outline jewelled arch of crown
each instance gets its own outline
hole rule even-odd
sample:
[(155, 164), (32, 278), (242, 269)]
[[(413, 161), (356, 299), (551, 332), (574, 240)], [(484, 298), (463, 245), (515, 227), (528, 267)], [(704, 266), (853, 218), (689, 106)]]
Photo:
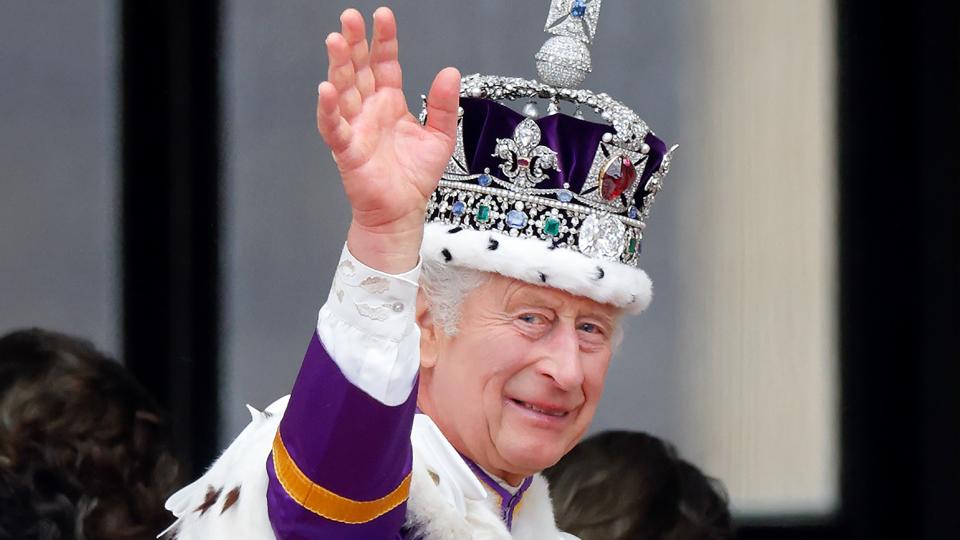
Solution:
[[(528, 117), (517, 126), (511, 139), (497, 139), (494, 156), (502, 160), (498, 171), (469, 172), (463, 142), (463, 109), (458, 124), (458, 135), (454, 153), (428, 205), (426, 220), (477, 230), (493, 230), (516, 237), (537, 238), (585, 255), (637, 266), (643, 232), (651, 207), (669, 170), (674, 147), (667, 152), (658, 168), (641, 187), (641, 178), (650, 149), (643, 139), (651, 132), (645, 122), (627, 106), (606, 94), (576, 88), (591, 70), (588, 45), (595, 36), (602, 0), (552, 0), (545, 31), (553, 35), (536, 55), (541, 82), (519, 78), (476, 74), (463, 77), (460, 96), (504, 101), (531, 100), (523, 110)], [(575, 117), (583, 119), (582, 106), (591, 109), (613, 129), (602, 137), (586, 179), (579, 193), (572, 191), (566, 183), (562, 189), (538, 189), (548, 170), (560, 171), (556, 151), (541, 144), (541, 131), (536, 122), (536, 99), (548, 100), (547, 114), (558, 114), (563, 101), (575, 105)], [(645, 192), (640, 207), (632, 205), (638, 188)], [(420, 121), (426, 121), (426, 98), (421, 96), (424, 101)]]

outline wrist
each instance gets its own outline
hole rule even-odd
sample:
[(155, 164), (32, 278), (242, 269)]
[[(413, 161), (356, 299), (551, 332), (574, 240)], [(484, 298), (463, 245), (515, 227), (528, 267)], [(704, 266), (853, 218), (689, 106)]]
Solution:
[(414, 220), (407, 220), (409, 223), (393, 223), (386, 226), (369, 227), (352, 220), (347, 237), (347, 245), (352, 255), (366, 266), (387, 274), (401, 274), (412, 270), (419, 261), (419, 254), (423, 236), (423, 219), (419, 216)]

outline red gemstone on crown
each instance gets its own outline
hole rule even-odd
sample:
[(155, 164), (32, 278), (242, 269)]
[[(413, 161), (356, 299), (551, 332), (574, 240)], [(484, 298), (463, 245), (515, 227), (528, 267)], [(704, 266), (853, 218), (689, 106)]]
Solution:
[(636, 169), (628, 156), (619, 156), (609, 161), (604, 170), (601, 180), (601, 194), (604, 199), (610, 201), (614, 200), (618, 197), (636, 180), (637, 174)]
[(528, 168), (530, 164), (530, 160), (528, 158), (520, 157), (522, 158), (518, 158), (518, 165), (523, 168)]

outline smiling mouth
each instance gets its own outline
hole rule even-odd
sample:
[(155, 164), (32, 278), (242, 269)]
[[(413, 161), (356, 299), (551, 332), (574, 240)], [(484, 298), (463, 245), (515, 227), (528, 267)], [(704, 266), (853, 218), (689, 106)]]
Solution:
[(558, 409), (544, 409), (523, 401), (511, 398), (510, 398), (512, 402), (528, 410), (545, 415), (558, 418), (562, 418), (568, 415), (569, 411)]

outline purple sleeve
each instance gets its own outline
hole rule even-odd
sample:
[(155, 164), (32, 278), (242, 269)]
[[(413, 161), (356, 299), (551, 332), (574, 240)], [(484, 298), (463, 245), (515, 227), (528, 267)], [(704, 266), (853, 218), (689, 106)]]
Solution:
[(325, 538), (378, 540), (398, 539), (405, 519), (406, 497), (412, 458), (410, 437), (416, 404), (417, 384), (404, 403), (394, 407), (384, 405), (349, 382), (326, 351), (318, 336), (314, 334), (306, 354), (266, 466), (269, 478), (267, 500), (269, 517), (277, 538), (283, 540), (300, 540)]

